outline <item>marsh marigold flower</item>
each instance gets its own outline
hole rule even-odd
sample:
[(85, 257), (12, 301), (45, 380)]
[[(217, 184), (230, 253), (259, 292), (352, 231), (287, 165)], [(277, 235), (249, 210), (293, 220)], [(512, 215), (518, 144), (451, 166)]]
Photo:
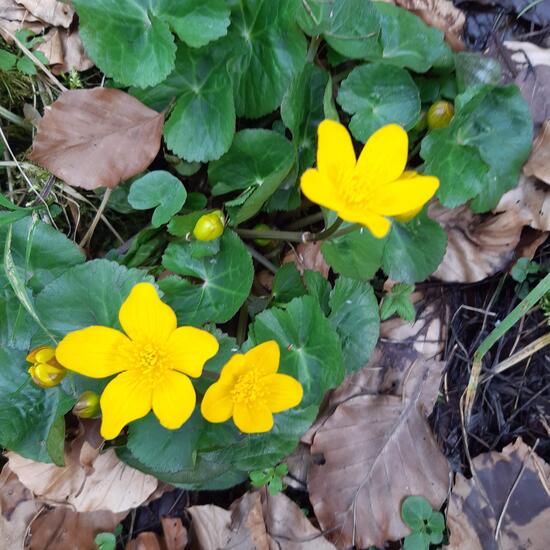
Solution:
[(415, 172), (405, 171), (408, 152), (408, 136), (404, 129), (395, 124), (385, 126), (376, 131), (367, 141), (358, 159), (356, 158), (351, 138), (346, 128), (338, 122), (327, 119), (320, 123), (318, 132), (317, 168), (307, 170), (301, 177), (301, 189), (305, 196), (313, 202), (337, 212), (341, 219), (366, 226), (376, 238), (383, 238), (391, 227), (390, 217), (405, 221), (415, 216), (437, 191), (440, 182), (435, 177), (419, 175)]
[(88, 377), (101, 378), (118, 374), (107, 385), (101, 396), (100, 403), (102, 414), (101, 434), (106, 439), (114, 439), (127, 423), (145, 416), (151, 409), (166, 429), (177, 429), (190, 417), (196, 405), (196, 394), (189, 377), (199, 377), (206, 361), (216, 354), (219, 346), (217, 340), (206, 331), (186, 326), (178, 328), (175, 312), (161, 301), (154, 286), (148, 283), (140, 283), (134, 286), (119, 311), (119, 322), (126, 334), (109, 327), (93, 326), (70, 333), (59, 344), (56, 354), (57, 360), (68, 369)]
[(246, 354), (235, 354), (222, 369), (219, 380), (210, 386), (204, 396), (201, 406), (201, 413), (207, 421), (214, 423), (224, 422), (232, 418), (239, 431), (246, 433), (260, 433), (269, 431), (274, 425), (273, 413), (278, 413), (296, 406), (302, 401), (303, 391), (301, 384), (289, 375), (277, 373), (280, 360), (280, 350), (276, 341), (268, 341), (250, 349)]

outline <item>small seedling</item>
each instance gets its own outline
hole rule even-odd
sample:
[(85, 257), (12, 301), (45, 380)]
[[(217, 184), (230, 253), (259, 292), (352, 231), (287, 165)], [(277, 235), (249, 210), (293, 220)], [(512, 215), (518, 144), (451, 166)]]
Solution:
[(529, 293), (530, 289), (536, 281), (536, 275), (541, 272), (541, 266), (537, 263), (530, 260), (526, 256), (518, 259), (510, 271), (510, 276), (518, 283), (516, 286), (515, 291), (518, 297), (522, 300)]
[(428, 550), (431, 544), (438, 544), (442, 542), (445, 528), (444, 517), (442, 513), (433, 510), (429, 502), (423, 496), (409, 496), (404, 500), (401, 510), (401, 515), (404, 522), (413, 532), (404, 539), (403, 550)]
[(274, 496), (283, 490), (284, 485), (283, 482), (283, 477), (288, 474), (288, 468), (286, 464), (282, 463), (273, 468), (267, 468), (262, 470), (252, 471), (250, 474), (250, 480), (255, 487), (261, 487), (267, 485), (267, 489), (270, 495)]
[(98, 533), (95, 538), (94, 541), (96, 545), (96, 550), (116, 550), (116, 539), (122, 532), (122, 525), (120, 524), (115, 528), (113, 533), (107, 532)]
[(415, 319), (416, 314), (414, 306), (412, 302), (411, 296), (414, 290), (414, 285), (404, 284), (406, 283), (399, 283), (394, 285), (388, 293), (384, 297), (381, 306), (380, 315), (382, 320), (385, 320), (395, 314), (404, 320), (412, 323)]

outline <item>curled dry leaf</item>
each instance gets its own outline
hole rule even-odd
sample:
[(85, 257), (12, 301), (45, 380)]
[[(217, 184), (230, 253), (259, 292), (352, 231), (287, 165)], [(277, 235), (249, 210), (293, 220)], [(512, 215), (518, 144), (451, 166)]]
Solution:
[(449, 549), (457, 550), (545, 550), (549, 547), (548, 526), (550, 522), (550, 466), (546, 463), (528, 446), (519, 437), (514, 443), (505, 447), (501, 453), (495, 452), (485, 453), (474, 458), (473, 463), (476, 473), (476, 479), (467, 479), (459, 474), (452, 491), (447, 512), (447, 525), (450, 531)]
[(38, 463), (11, 452), (7, 454), (10, 468), (18, 477), (21, 482), (39, 498), (46, 500), (50, 503), (69, 504), (78, 512), (89, 512), (107, 510), (116, 513), (123, 512), (140, 505), (156, 490), (158, 482), (154, 477), (142, 473), (121, 462), (112, 448), (100, 454), (100, 441), (95, 432), (90, 429), (71, 443), (66, 450), (65, 460), (66, 466), (60, 467), (52, 464)]
[(550, 49), (542, 48), (541, 47), (529, 42), (511, 41), (506, 41), (503, 43), (506, 48), (512, 52), (512, 60), (520, 65), (529, 65), (533, 66), (540, 65), (550, 65)]
[(12, 0), (0, 0), (0, 35), (9, 45), (14, 41), (6, 31), (13, 34), (18, 30), (24, 28), (29, 29), (38, 34), (44, 30), (48, 25), (43, 21), (36, 17), (21, 5)]
[(58, 74), (72, 70), (84, 71), (89, 69), (95, 65), (85, 52), (78, 30), (74, 30), (59, 28), (51, 28), (44, 37), (44, 41), (35, 48), (36, 51), (41, 51), (45, 55), (49, 62), (50, 68), (54, 74)]
[(311, 466), (308, 485), (312, 505), (323, 530), (340, 549), (355, 545), (362, 548), (401, 538), (409, 532), (397, 513), (404, 498), (410, 495), (424, 495), (436, 510), (446, 500), (449, 472), (448, 462), (439, 449), (426, 420), (426, 415), (432, 408), (437, 396), (443, 363), (419, 359), (414, 362), (404, 384), (402, 396), (359, 394), (342, 402), (314, 436), (310, 453), (324, 457), (324, 463)]
[(176, 517), (177, 518), (161, 517), (161, 523), (163, 532), (164, 542), (167, 550), (184, 550), (188, 542), (188, 536), (187, 531), (183, 525), (181, 519)]
[(165, 550), (159, 537), (156, 533), (152, 532), (141, 532), (136, 538), (129, 541), (124, 550)]
[(17, 3), (27, 10), (31, 14), (37, 18), (53, 26), (68, 28), (73, 20), (75, 12), (71, 6), (66, 3), (55, 0), (16, 0)]
[(159, 151), (163, 127), (164, 115), (149, 108), (128, 94), (117, 89), (96, 88), (92, 89), (67, 91), (47, 109), (39, 125), (30, 158), (70, 185), (90, 189), (101, 187), (113, 187), (146, 169)]
[(241, 550), (333, 550), (334, 546), (324, 538), (319, 530), (313, 526), (296, 504), (282, 493), (271, 497), (264, 488), (260, 491), (250, 492), (231, 504), (231, 512), (212, 505), (190, 507), (188, 510), (192, 518), (191, 527), (201, 550), (217, 550), (221, 548), (237, 548)]
[(305, 269), (319, 272), (324, 278), (328, 278), (330, 268), (323, 257), (321, 250), (321, 242), (308, 242), (299, 244), (296, 247), (291, 249), (284, 257), (282, 261), (283, 264), (294, 262), (298, 270), (303, 275)]
[[(543, 124), (538, 135), (533, 144), (533, 148), (530, 157), (522, 170), (526, 176), (534, 176), (550, 185), (550, 119)], [(550, 92), (550, 85), (548, 91)], [(550, 66), (549, 73), (550, 75)], [(549, 109), (550, 111), (550, 102)]]
[(515, 82), (518, 86), (521, 92), (522, 96), (528, 104), (535, 126), (540, 125), (550, 118), (550, 66), (546, 65), (531, 66), (530, 65), (521, 70), (515, 78)]

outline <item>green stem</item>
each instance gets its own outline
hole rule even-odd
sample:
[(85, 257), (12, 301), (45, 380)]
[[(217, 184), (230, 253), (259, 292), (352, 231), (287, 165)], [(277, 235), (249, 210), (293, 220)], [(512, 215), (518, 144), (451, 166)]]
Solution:
[(293, 230), (300, 229), (314, 223), (322, 221), (324, 218), (323, 212), (317, 212), (314, 214), (312, 214), (298, 220), (288, 225), (288, 229)]
[(364, 229), (363, 228), (363, 226), (359, 224), (353, 224), (340, 230), (333, 234), (331, 238), (334, 239), (349, 234), (358, 230)]
[(4, 107), (0, 106), (0, 116), (5, 119), (27, 130), (32, 130), (32, 125), (26, 121), (20, 116), (13, 113)]
[(307, 62), (312, 63), (314, 60), (321, 40), (320, 35), (316, 37), (312, 38), (311, 42), (310, 42), (306, 58)]
[(334, 223), (324, 230), (318, 233), (311, 234), (307, 236), (307, 241), (312, 242), (326, 240), (334, 234), (338, 229), (342, 225), (343, 221), (341, 218), (337, 218)]
[(236, 231), (241, 237), (251, 239), (263, 239), (280, 240), (299, 243), (303, 241), (303, 232), (283, 231), (274, 230), (270, 231), (262, 231), (247, 229), (237, 229)]
[(248, 308), (246, 302), (241, 308), (239, 312), (238, 323), (236, 334), (237, 345), (240, 347), (246, 338), (247, 329), (248, 325)]

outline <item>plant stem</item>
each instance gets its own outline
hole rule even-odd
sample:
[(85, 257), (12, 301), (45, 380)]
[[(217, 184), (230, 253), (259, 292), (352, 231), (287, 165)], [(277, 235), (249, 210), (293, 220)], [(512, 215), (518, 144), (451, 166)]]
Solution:
[(32, 130), (32, 125), (26, 121), (20, 116), (13, 113), (4, 107), (0, 106), (0, 116), (5, 119), (22, 128), (28, 130)]
[(237, 229), (236, 232), (242, 237), (250, 239), (263, 239), (280, 240), (299, 243), (303, 242), (303, 233), (301, 232), (271, 230), (273, 231), (260, 231), (248, 229)]
[(259, 263), (274, 274), (276, 273), (278, 268), (269, 260), (252, 247), (247, 245), (246, 247), (253, 258)]
[(92, 237), (99, 222), (102, 217), (104, 211), (107, 206), (112, 190), (111, 188), (107, 188), (103, 196), (101, 203), (91, 224), (83, 238), (79, 244), (80, 247), (85, 247), (88, 243)]
[(238, 323), (237, 327), (236, 336), (237, 345), (241, 346), (244, 341), (245, 341), (246, 337), (248, 322), (248, 308), (246, 302), (241, 308), (239, 312)]
[(329, 227), (318, 233), (311, 234), (307, 235), (306, 241), (313, 242), (327, 239), (333, 235), (338, 229), (342, 225), (343, 221), (341, 218), (337, 218)]
[(307, 62), (308, 62), (312, 63), (314, 60), (321, 40), (320, 36), (317, 36), (312, 38), (310, 43), (309, 46), (306, 58)]
[(335, 232), (331, 237), (333, 239), (338, 238), (340, 237), (362, 229), (363, 227), (359, 224), (353, 224), (349, 226), (344, 228), (339, 231)]
[(300, 229), (309, 225), (323, 220), (324, 216), (323, 212), (317, 212), (314, 214), (312, 214), (298, 220), (288, 225), (288, 229), (293, 230)]

